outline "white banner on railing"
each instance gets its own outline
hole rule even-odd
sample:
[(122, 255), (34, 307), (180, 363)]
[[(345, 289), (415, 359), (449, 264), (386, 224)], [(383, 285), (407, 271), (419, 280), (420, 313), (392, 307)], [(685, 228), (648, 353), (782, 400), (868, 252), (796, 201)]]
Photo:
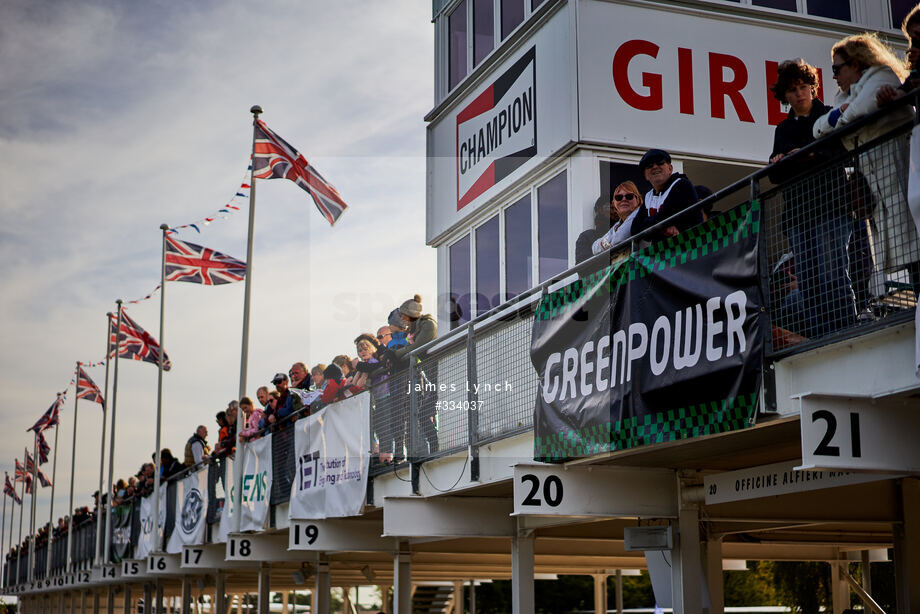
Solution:
[(272, 484), (272, 437), (270, 433), (265, 436), (246, 444), (244, 454), (242, 485), (242, 513), (240, 531), (255, 530), (261, 531), (268, 527), (269, 503)]
[(360, 394), (329, 406), (316, 414), (295, 422), (295, 475), (290, 498), (289, 515), (290, 519), (317, 519), (359, 515), (365, 501), (369, 463), (369, 394)]
[[(134, 558), (139, 559), (145, 559), (148, 554), (157, 550), (158, 546), (156, 543), (153, 520), (154, 514), (154, 497), (151, 495), (140, 499), (140, 532), (137, 547)], [(161, 498), (161, 503), (159, 519), (159, 525), (161, 533), (165, 524), (166, 510), (166, 485), (163, 484), (160, 492)]]
[(223, 483), (225, 484), (224, 491), (225, 491), (224, 504), (221, 513), (219, 524), (217, 542), (221, 543), (225, 543), (232, 528), (232, 522), (233, 504), (235, 493), (234, 464), (234, 459), (228, 456), (225, 460), (225, 470)]
[(182, 552), (182, 545), (195, 545), (204, 543), (208, 500), (207, 476), (208, 472), (206, 468), (190, 475), (177, 483), (177, 489), (174, 527), (167, 545), (166, 552), (175, 554)]
[[(913, 221), (918, 234), (920, 236), (920, 125), (913, 127), (910, 144), (910, 163), (908, 185), (908, 202)], [(915, 359), (914, 363), (916, 376), (920, 379), (920, 308), (915, 308)]]

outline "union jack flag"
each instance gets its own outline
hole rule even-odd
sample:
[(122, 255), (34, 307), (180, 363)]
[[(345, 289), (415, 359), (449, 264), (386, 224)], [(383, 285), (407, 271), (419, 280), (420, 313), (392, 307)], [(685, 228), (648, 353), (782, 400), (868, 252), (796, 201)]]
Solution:
[(60, 408), (64, 401), (64, 396), (62, 393), (52, 404), (33, 426), (28, 429), (37, 433), (40, 433), (46, 429), (59, 423), (59, 416)]
[[(117, 315), (110, 316), (110, 336), (109, 345), (110, 357), (116, 355), (111, 348), (117, 344), (119, 357), (157, 364), (159, 363), (160, 346), (154, 338), (137, 324), (122, 310), (122, 316), (121, 329), (116, 340)], [(172, 364), (164, 351), (164, 371), (170, 370)]]
[(105, 404), (100, 390), (97, 386), (84, 370), (81, 365), (78, 369), (78, 376), (76, 384), (76, 394), (77, 398), (84, 399), (101, 404)]
[(34, 470), (34, 463), (33, 458), (27, 449), (25, 449), (25, 470), (27, 475), (31, 476)]
[(44, 474), (40, 468), (37, 471), (37, 476), (42, 487), (48, 487), (52, 485), (51, 480)]
[(32, 457), (26, 448), (25, 453), (26, 490), (26, 492), (31, 492), (32, 473), (35, 472), (43, 488), (44, 487), (51, 486), (52, 482), (42, 471), (41, 469), (34, 466), (34, 462)]
[(48, 462), (51, 450), (50, 446), (45, 439), (43, 433), (39, 433), (37, 437), (38, 441), (38, 450), (39, 464), (43, 464)]
[(167, 236), (165, 257), (166, 281), (181, 281), (209, 285), (219, 285), (243, 280), (246, 272), (246, 263), (214, 250), (186, 242)]
[(15, 458), (15, 463), (14, 482), (21, 482), (28, 477), (32, 477), (26, 471), (22, 464)]
[(22, 504), (22, 500), (17, 494), (11, 482), (7, 473), (5, 477), (4, 493), (12, 498), (17, 504)]
[(321, 176), (318, 172), (298, 151), (268, 128), (262, 120), (256, 120), (253, 166), (254, 177), (262, 179), (286, 178), (294, 182), (311, 195), (317, 208), (332, 226), (347, 207), (339, 192)]
[(15, 473), (14, 482), (25, 482), (25, 492), (31, 494), (32, 490), (32, 468), (31, 457), (26, 449), (26, 466), (24, 467), (19, 462), (17, 458), (15, 462)]

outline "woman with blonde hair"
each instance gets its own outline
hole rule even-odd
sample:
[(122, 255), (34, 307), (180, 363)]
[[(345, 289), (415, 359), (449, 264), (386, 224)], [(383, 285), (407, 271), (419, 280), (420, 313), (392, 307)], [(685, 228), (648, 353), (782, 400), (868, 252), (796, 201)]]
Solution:
[[(873, 261), (878, 269), (873, 275), (870, 291), (876, 296), (884, 295), (886, 275), (908, 267), (914, 288), (920, 285), (920, 245), (907, 203), (908, 147), (906, 134), (886, 140), (859, 155), (859, 169), (867, 181), (876, 203), (871, 220)], [(875, 34), (858, 34), (841, 39), (832, 48), (832, 70), (840, 91), (835, 99), (835, 108), (815, 121), (813, 134), (817, 139), (879, 109), (877, 97), (880, 88), (886, 85), (899, 87), (906, 73), (903, 64)], [(845, 147), (851, 150), (891, 131), (912, 119), (912, 108), (903, 106), (895, 109), (842, 140)]]
[(619, 219), (605, 235), (601, 237), (592, 244), (592, 253), (598, 254), (629, 238), (631, 234), (632, 223), (638, 210), (643, 202), (642, 196), (634, 181), (624, 181), (615, 188), (611, 202), (612, 208)]

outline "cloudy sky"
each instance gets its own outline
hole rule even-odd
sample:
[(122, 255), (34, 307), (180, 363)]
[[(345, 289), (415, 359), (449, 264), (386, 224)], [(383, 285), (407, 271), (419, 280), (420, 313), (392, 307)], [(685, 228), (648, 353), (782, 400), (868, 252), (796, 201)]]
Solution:
[[(6, 0), (0, 7), (0, 157), (0, 339), (0, 417), (5, 447), (0, 463), (7, 472), (33, 440), (26, 430), (70, 382), (76, 361), (100, 361), (104, 354), (106, 316), (118, 298), (137, 300), (159, 283), (160, 224), (181, 225), (215, 214), (234, 194), (245, 174), (251, 145), (251, 105), (262, 105), (266, 124), (296, 147), (337, 187), (350, 207), (334, 229), (318, 214), (306, 193), (287, 180), (258, 181), (248, 393), (296, 361), (328, 363), (336, 353), (354, 354), (353, 337), (383, 324), (388, 311), (418, 291), (435, 314), (435, 251), (424, 244), (425, 149), (423, 116), (432, 105), (433, 32), (430, 1), (289, 0), (256, 4), (231, 1), (169, 2)], [(163, 444), (179, 454), (197, 424), (206, 424), (215, 440), (214, 415), (238, 394), (243, 283), (214, 287), (172, 283), (166, 289), (165, 347), (175, 366), (164, 378)], [(116, 419), (115, 478), (133, 475), (154, 449), (157, 370), (152, 364), (120, 361)], [(102, 418), (99, 406), (81, 400), (78, 410), (75, 505), (88, 505), (98, 477)], [(177, 236), (244, 259), (247, 226), (245, 211)], [(59, 433), (55, 519), (66, 511), (74, 417), (73, 393), (69, 395)], [(159, 299), (155, 298), (128, 308), (130, 317), (158, 337)], [(38, 521), (47, 522), (50, 488), (40, 492)], [(88, 370), (101, 387), (104, 383), (104, 367)]]

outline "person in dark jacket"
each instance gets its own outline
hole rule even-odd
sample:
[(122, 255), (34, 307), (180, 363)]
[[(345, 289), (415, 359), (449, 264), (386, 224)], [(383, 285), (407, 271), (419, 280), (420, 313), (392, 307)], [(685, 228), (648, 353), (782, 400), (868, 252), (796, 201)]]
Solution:
[[(427, 361), (418, 368), (418, 381), (426, 390), (420, 399), (418, 416), (420, 432), (423, 439), (422, 445), (427, 444), (427, 452), (434, 453), (439, 450), (437, 427), (436, 404), (438, 399), (437, 384), (437, 361)], [(405, 301), (398, 308), (402, 320), (408, 330), (409, 345), (395, 350), (388, 350), (396, 360), (402, 360), (413, 350), (437, 338), (437, 323), (431, 315), (422, 313), (421, 296), (417, 294)], [(417, 359), (424, 359), (418, 355)]]
[(576, 264), (588, 259), (593, 255), (592, 245), (609, 231), (612, 226), (620, 220), (612, 201), (610, 193), (602, 193), (594, 203), (594, 224), (593, 228), (583, 231), (576, 240), (575, 251)]
[(185, 469), (185, 466), (174, 457), (170, 449), (164, 448), (161, 452), (160, 456), (161, 460), (161, 469), (160, 473), (161, 477), (161, 481), (168, 480), (169, 478)]
[[(662, 221), (690, 207), (699, 200), (693, 185), (686, 175), (674, 172), (669, 152), (659, 149), (650, 149), (641, 158), (639, 166), (646, 179), (652, 186), (645, 196), (643, 205), (639, 209), (632, 223), (632, 237)], [(648, 237), (651, 240), (672, 237), (700, 223), (702, 219), (699, 209), (684, 213), (670, 225)]]
[(830, 142), (803, 157), (787, 158), (813, 141), (813, 124), (830, 109), (816, 98), (817, 70), (800, 59), (783, 62), (779, 67), (777, 81), (771, 88), (775, 97), (791, 106), (788, 117), (776, 127), (770, 163), (775, 164), (768, 177), (775, 183), (788, 183), (782, 192), (784, 202), (781, 225), (790, 242), (795, 259), (796, 275), (804, 312), (796, 321), (793, 331), (810, 338), (821, 337), (854, 323), (856, 315), (855, 299), (849, 274), (848, 246), (853, 230), (853, 217), (850, 211), (845, 172), (841, 164), (824, 165), (847, 153), (839, 141)]

